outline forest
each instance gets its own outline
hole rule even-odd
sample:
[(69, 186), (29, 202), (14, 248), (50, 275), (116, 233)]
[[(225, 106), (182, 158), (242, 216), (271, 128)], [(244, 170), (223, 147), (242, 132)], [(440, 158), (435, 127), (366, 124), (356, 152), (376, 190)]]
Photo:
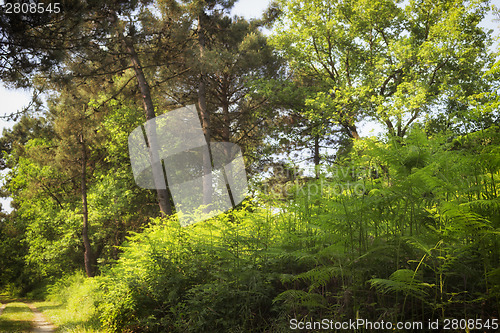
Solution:
[[(5, 0), (0, 7), (0, 81), (9, 89), (28, 89), (33, 95), (29, 106), (2, 117), (16, 122), (0, 135), (1, 197), (12, 200), (0, 210), (0, 332), (38, 332), (31, 321), (41, 313), (52, 328), (40, 332), (372, 332), (494, 332), (500, 330), (500, 52), (499, 43), (500, 9), (490, 0), (274, 0), (258, 19), (231, 15), (236, 0)], [(201, 191), (171, 183), (169, 175), (185, 176), (190, 165), (171, 171), (165, 159), (150, 165), (156, 183), (150, 188), (141, 188), (133, 169), (130, 133), (171, 112), (191, 105), (198, 116), (200, 134), (209, 148), (225, 141), (240, 149), (248, 184), (243, 200), (233, 200), (237, 193), (225, 180), (233, 208), (187, 225), (180, 223), (183, 215), (175, 195), (180, 190), (192, 190), (204, 204), (212, 184), (204, 182)], [(217, 163), (213, 152), (196, 168), (211, 171)], [(171, 184), (158, 187), (154, 164)], [(488, 29), (482, 25), (486, 17), (495, 17)], [(147, 136), (151, 161), (154, 141)]]

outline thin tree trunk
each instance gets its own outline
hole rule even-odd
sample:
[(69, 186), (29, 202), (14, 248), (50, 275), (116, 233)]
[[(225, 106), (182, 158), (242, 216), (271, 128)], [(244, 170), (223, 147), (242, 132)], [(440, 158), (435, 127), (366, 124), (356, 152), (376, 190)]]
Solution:
[(319, 166), (320, 162), (319, 147), (319, 135), (315, 135), (314, 138), (314, 154), (313, 158), (315, 169), (315, 178), (318, 179), (319, 179)]
[[(203, 205), (210, 205), (212, 201), (212, 179), (211, 175), (212, 167), (210, 152), (210, 142), (211, 138), (210, 127), (210, 119), (206, 103), (206, 91), (204, 55), (206, 45), (204, 25), (205, 19), (205, 13), (202, 12), (198, 17), (198, 39), (200, 55), (200, 66), (201, 64), (200, 78), (198, 90), (198, 105), (201, 117), (202, 127), (208, 146), (208, 153), (203, 153)], [(207, 206), (207, 211), (209, 210)]]
[(350, 133), (352, 138), (356, 140), (360, 139), (360, 138), (359, 134), (355, 125), (350, 125), (349, 127)]
[(348, 122), (342, 122), (340, 123), (344, 129), (346, 134), (351, 138), (355, 139), (356, 140), (360, 139), (360, 138), (359, 134), (355, 125)]
[(93, 277), (95, 273), (94, 274), (93, 260), (94, 262), (93, 254), (88, 234), (89, 221), (88, 220), (88, 212), (87, 193), (86, 174), (87, 160), (86, 147), (84, 139), (82, 134), (80, 138), (80, 142), (82, 147), (82, 155), (81, 186), (82, 206), (83, 216), (83, 220), (82, 237), (84, 245), (85, 250), (84, 257), (84, 263), (87, 277)]
[(230, 142), (230, 131), (231, 133), (230, 126), (231, 126), (230, 122), (229, 107), (229, 103), (227, 100), (227, 96), (224, 96), (223, 99), (222, 109), (223, 113), (223, 117), (224, 125), (222, 134), (222, 138), (224, 142)]
[[(231, 131), (230, 127), (229, 102), (226, 90), (227, 87), (224, 82), (223, 94), (222, 99), (223, 122), (222, 141), (225, 142), (230, 142)], [(235, 201), (233, 195), (232, 190), (229, 185), (229, 178), (233, 179), (234, 175), (233, 174), (232, 163), (226, 166), (228, 167), (222, 169), (225, 179), (226, 185), (231, 203), (232, 206), (235, 207)], [(225, 147), (225, 155), (228, 160), (231, 159), (232, 161), (232, 151), (231, 153), (230, 148), (227, 144)], [(232, 220), (232, 214), (231, 217)]]
[[(167, 182), (158, 153), (156, 126), (153, 125), (146, 128), (152, 169), (160, 210), (163, 216), (168, 215), (172, 215), (172, 209), (168, 190), (162, 187), (168, 187)], [(135, 74), (142, 96), (146, 117), (147, 121), (155, 118), (155, 113), (151, 95), (150, 89), (141, 66), (140, 61), (134, 47), (132, 39), (124, 38), (126, 48), (134, 68)]]

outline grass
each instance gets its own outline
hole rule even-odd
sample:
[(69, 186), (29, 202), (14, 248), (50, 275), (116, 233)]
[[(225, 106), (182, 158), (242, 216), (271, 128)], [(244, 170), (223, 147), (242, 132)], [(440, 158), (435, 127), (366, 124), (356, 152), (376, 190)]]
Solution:
[(99, 319), (99, 315), (95, 305), (95, 299), (99, 291), (97, 281), (87, 278), (81, 272), (59, 280), (56, 284), (47, 287), (47, 295), (44, 301), (32, 303), (44, 314), (44, 316), (58, 328), (55, 332), (76, 333), (103, 333), (107, 331), (102, 329)]
[(103, 333), (106, 332), (100, 329), (100, 324), (87, 309), (80, 309), (80, 310), (69, 307), (65, 304), (58, 302), (45, 301), (43, 302), (37, 302), (33, 303), (44, 315), (46, 318), (59, 328), (55, 332), (68, 333)]
[[(100, 324), (93, 314), (93, 309), (83, 302), (79, 303), (80, 307), (76, 304), (65, 304), (61, 302), (51, 301), (40, 301), (32, 303), (45, 317), (45, 318), (56, 326), (56, 332), (61, 333), (106, 333), (100, 328)], [(4, 294), (0, 294), (0, 306), (4, 303), (8, 303), (0, 318), (0, 332), (17, 333), (26, 333), (31, 332), (34, 315), (27, 305), (21, 302), (16, 301)]]
[(0, 317), (0, 332), (20, 333), (29, 332), (31, 331), (31, 323), (34, 316), (32, 312), (26, 304), (19, 302), (10, 302), (6, 307)]

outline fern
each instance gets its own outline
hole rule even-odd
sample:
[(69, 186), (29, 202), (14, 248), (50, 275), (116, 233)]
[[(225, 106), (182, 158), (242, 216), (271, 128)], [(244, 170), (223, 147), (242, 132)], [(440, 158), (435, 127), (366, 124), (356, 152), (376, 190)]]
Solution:
[(281, 303), (290, 309), (298, 310), (299, 307), (303, 307), (307, 309), (312, 310), (318, 308), (324, 308), (327, 306), (327, 302), (325, 298), (321, 295), (316, 293), (311, 293), (301, 290), (290, 289), (283, 292), (273, 299), (273, 303)]
[(371, 285), (377, 289), (381, 294), (394, 293), (401, 292), (407, 295), (416, 297), (420, 299), (427, 295), (428, 289), (435, 286), (432, 284), (425, 283), (416, 278), (414, 271), (407, 269), (400, 269), (391, 274), (391, 276), (387, 279), (375, 278), (368, 281)]
[(316, 267), (306, 272), (294, 276), (293, 280), (300, 280), (305, 281), (309, 283), (309, 290), (310, 292), (317, 288), (326, 286), (333, 279), (342, 275), (343, 273), (342, 268), (334, 266), (322, 266), (320, 267)]

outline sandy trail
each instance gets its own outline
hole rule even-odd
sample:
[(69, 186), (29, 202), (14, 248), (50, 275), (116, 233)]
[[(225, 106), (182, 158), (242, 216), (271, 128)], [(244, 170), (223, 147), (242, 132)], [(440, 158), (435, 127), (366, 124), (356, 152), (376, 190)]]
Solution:
[(9, 303), (4, 303), (0, 305), (0, 315), (1, 315), (4, 309), (7, 305)]
[(51, 333), (55, 332), (55, 326), (48, 322), (44, 316), (33, 304), (29, 303), (25, 303), (32, 311), (34, 313), (33, 326), (32, 332), (37, 333)]

